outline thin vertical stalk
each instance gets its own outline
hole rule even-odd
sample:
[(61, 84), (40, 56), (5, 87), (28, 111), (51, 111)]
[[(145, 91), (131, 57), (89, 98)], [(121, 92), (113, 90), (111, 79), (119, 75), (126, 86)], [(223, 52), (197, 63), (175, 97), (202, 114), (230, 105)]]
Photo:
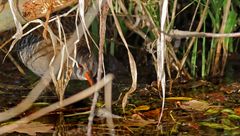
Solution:
[[(101, 10), (100, 15), (100, 28), (99, 32), (100, 36), (99, 47), (99, 55), (98, 66), (97, 81), (98, 83), (101, 79), (103, 70), (103, 51), (105, 40), (106, 26), (106, 22), (107, 16), (109, 9), (108, 3), (106, 2), (100, 3), (101, 7), (102, 6), (100, 10)], [(90, 113), (88, 120), (88, 128), (87, 135), (90, 136), (92, 131), (92, 124), (94, 116), (95, 109), (97, 101), (99, 94), (100, 93), (96, 92), (95, 91)]]
[[(181, 61), (180, 70), (181, 71), (185, 63), (189, 53), (190, 53), (190, 51), (193, 45), (196, 38), (194, 37), (193, 37), (190, 42), (188, 46), (187, 50), (183, 57)], [(201, 28), (203, 23), (205, 20), (207, 13), (209, 4), (209, 0), (207, 0), (206, 5), (205, 3), (205, 7), (202, 14), (198, 25), (196, 31), (199, 32)]]
[(196, 77), (196, 68), (197, 54), (198, 39), (199, 38), (196, 38), (192, 52), (191, 67), (191, 71), (193, 72), (191, 72), (193, 77)]
[[(218, 41), (216, 55), (214, 62), (213, 69), (213, 75), (217, 75), (219, 70), (220, 70), (219, 65), (219, 61), (221, 53), (221, 52), (223, 45), (223, 39), (225, 38), (220, 38)], [(231, 0), (227, 0), (226, 6), (225, 4), (224, 7), (224, 12), (221, 26), (220, 31), (220, 33), (224, 33), (225, 28), (227, 20), (228, 17), (231, 4)]]
[[(206, 75), (206, 55), (205, 57), (206, 53), (206, 39), (207, 38), (203, 37), (202, 46), (202, 62), (201, 66), (202, 64), (201, 71), (201, 77), (204, 79)], [(206, 30), (206, 26), (204, 22), (204, 33)]]

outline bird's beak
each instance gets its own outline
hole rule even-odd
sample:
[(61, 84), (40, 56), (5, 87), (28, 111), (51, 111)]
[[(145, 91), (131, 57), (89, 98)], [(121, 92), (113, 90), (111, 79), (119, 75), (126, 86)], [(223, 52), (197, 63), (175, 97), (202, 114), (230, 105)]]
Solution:
[(88, 72), (85, 72), (84, 76), (87, 80), (88, 81), (90, 86), (92, 86), (94, 83), (92, 76), (91, 71), (86, 71)]

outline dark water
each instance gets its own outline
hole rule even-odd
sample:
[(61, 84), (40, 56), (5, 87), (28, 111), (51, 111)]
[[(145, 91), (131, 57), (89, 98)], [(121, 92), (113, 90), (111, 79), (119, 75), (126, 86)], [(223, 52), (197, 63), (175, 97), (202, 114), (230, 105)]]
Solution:
[[(240, 135), (239, 121), (240, 119), (240, 90), (239, 75), (237, 71), (240, 66), (239, 62), (230, 62), (226, 69), (226, 76), (222, 77), (219, 81), (214, 83), (210, 82), (194, 81), (183, 83), (174, 82), (172, 90), (172, 94), (167, 93), (167, 97), (173, 97), (176, 99), (170, 100), (166, 100), (164, 114), (162, 122), (159, 128), (156, 128), (161, 107), (161, 90), (159, 91), (154, 84), (150, 84), (156, 77), (148, 73), (145, 68), (140, 69), (139, 83), (136, 92), (129, 96), (129, 103), (126, 108), (126, 112), (124, 115), (121, 108), (121, 98), (117, 101), (121, 93), (128, 91), (131, 81), (131, 79), (128, 73), (128, 67), (125, 71), (124, 65), (120, 64), (114, 59), (110, 63), (116, 63), (116, 66), (108, 70), (110, 72), (116, 72), (116, 77), (113, 86), (113, 113), (126, 118), (118, 119), (114, 119), (115, 129), (115, 134), (118, 135), (201, 135)], [(89, 98), (53, 112), (38, 119), (32, 122), (39, 122), (43, 124), (49, 124), (51, 127), (44, 132), (39, 132), (42, 128), (41, 125), (37, 126), (35, 131), (40, 135), (51, 135), (55, 134), (68, 135), (85, 135), (87, 130), (88, 117), (88, 113), (72, 116), (68, 116), (77, 113), (83, 113), (89, 111), (91, 104), (91, 98)], [(0, 66), (0, 111), (3, 111), (16, 105), (26, 97), (34, 84), (39, 78), (29, 71), (19, 63), (26, 71), (26, 75), (22, 75), (8, 58)], [(59, 100), (51, 84), (41, 95), (33, 106), (26, 112), (11, 120), (12, 121), (17, 120)], [(183, 99), (187, 97), (195, 100), (207, 102), (211, 106), (203, 111), (199, 111), (193, 108), (189, 111), (179, 106), (178, 102), (183, 102), (190, 101)], [(109, 133), (105, 119), (97, 117), (94, 120), (93, 131), (93, 135), (108, 135)], [(64, 97), (68, 97), (88, 87), (87, 82), (71, 81)], [(25, 132), (20, 133), (15, 132), (7, 135), (29, 135)], [(0, 60), (3, 60), (4, 54), (0, 52)], [(138, 108), (141, 106), (149, 108)], [(169, 87), (167, 87), (167, 92), (169, 91)], [(177, 97), (185, 97), (180, 99)]]

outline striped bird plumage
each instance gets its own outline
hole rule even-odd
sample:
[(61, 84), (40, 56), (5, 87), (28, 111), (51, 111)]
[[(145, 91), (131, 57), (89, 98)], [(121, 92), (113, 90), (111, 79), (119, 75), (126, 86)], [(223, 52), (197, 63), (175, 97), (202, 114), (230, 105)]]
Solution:
[[(43, 28), (41, 28), (25, 36), (20, 40), (16, 43), (15, 47), (20, 59), (26, 67), (27, 67), (32, 71), (39, 76), (41, 76), (48, 70), (50, 62), (54, 55), (54, 50), (56, 54), (60, 53), (62, 46), (57, 41), (57, 44), (54, 49), (53, 46), (50, 38), (44, 39), (42, 35), (43, 33)], [(95, 57), (91, 50), (90, 51), (86, 43), (85, 38), (82, 38), (77, 44), (77, 52), (76, 61), (78, 62), (78, 66), (74, 66), (73, 73), (71, 78), (73, 79), (86, 80), (86, 77), (83, 75), (87, 72), (91, 72), (91, 76), (95, 76), (97, 69), (97, 62)], [(74, 32), (75, 28), (75, 26), (74, 19), (70, 18), (65, 18), (61, 21), (63, 28), (63, 29), (66, 34), (66, 39), (68, 39), (70, 35)], [(55, 35), (58, 35), (58, 28), (57, 28), (55, 23), (50, 23), (49, 26), (53, 31)]]

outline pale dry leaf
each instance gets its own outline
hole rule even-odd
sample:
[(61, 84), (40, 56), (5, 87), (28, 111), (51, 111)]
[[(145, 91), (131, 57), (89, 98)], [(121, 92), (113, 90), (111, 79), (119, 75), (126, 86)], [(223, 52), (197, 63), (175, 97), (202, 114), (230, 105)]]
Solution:
[(19, 127), (13, 130), (14, 131), (18, 132), (19, 133), (25, 133), (29, 135), (34, 136), (37, 134), (35, 133), (51, 133), (53, 132), (52, 128), (53, 130), (53, 125), (51, 124), (44, 124), (40, 122), (30, 122), (32, 123), (24, 124), (23, 124)]
[(97, 114), (96, 115), (101, 118), (110, 118), (108, 117), (114, 118), (118, 118), (119, 119), (123, 117), (113, 114), (106, 109), (104, 108), (100, 108), (98, 109), (97, 110)]
[(179, 105), (182, 109), (189, 111), (204, 111), (210, 108), (210, 107), (209, 103), (205, 102), (206, 101), (190, 100), (192, 101), (183, 102), (183, 103)]

